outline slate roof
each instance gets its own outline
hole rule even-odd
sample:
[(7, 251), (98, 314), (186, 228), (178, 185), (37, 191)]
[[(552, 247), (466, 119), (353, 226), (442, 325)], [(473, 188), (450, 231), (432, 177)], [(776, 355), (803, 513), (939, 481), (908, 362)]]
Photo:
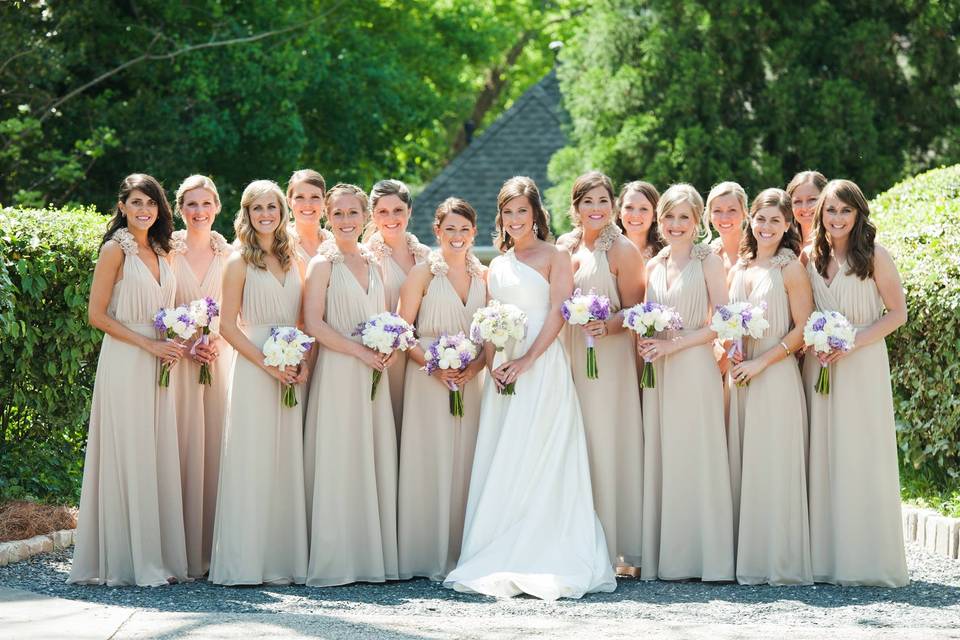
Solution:
[(427, 244), (435, 244), (432, 222), (435, 209), (446, 197), (455, 196), (463, 198), (476, 208), (478, 215), (477, 246), (490, 245), (496, 211), (496, 197), (504, 181), (516, 175), (526, 175), (534, 179), (542, 193), (553, 184), (547, 179), (547, 167), (551, 156), (568, 142), (563, 127), (568, 117), (561, 104), (561, 97), (555, 71), (551, 72), (525, 93), (504, 113), (443, 169), (440, 173), (414, 200), (414, 215), (408, 228)]

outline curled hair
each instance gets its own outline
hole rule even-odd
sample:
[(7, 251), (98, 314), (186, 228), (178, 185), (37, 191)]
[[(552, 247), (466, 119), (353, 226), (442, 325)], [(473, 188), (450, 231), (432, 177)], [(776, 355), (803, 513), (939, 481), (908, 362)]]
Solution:
[[(131, 193), (135, 190), (139, 190), (155, 202), (158, 210), (156, 219), (147, 232), (148, 238), (154, 250), (165, 254), (170, 251), (173, 228), (173, 220), (171, 208), (165, 192), (159, 182), (152, 176), (140, 173), (134, 173), (125, 177), (121, 183), (117, 198), (119, 203), (126, 203)], [(111, 220), (108, 222), (107, 229), (101, 241), (100, 247), (113, 237), (114, 232), (121, 228), (128, 228), (127, 219), (118, 205)]]
[(280, 210), (281, 218), (274, 232), (271, 250), (280, 263), (284, 271), (288, 270), (293, 261), (293, 249), (286, 223), (289, 213), (286, 200), (282, 191), (276, 183), (270, 180), (257, 180), (247, 185), (241, 196), (241, 206), (236, 215), (234, 225), (236, 236), (240, 243), (241, 254), (245, 262), (261, 269), (266, 269), (265, 253), (258, 242), (257, 233), (250, 219), (249, 208), (254, 201), (265, 195), (273, 195), (277, 200)]
[(609, 177), (598, 171), (590, 171), (578, 177), (573, 184), (571, 195), (571, 203), (568, 214), (574, 227), (579, 227), (581, 224), (578, 213), (578, 207), (587, 193), (595, 188), (600, 187), (604, 188), (607, 192), (610, 199), (612, 213), (614, 208), (615, 195), (612, 182)]
[(476, 228), (477, 220), (477, 214), (475, 209), (466, 201), (460, 198), (454, 197), (449, 197), (442, 202), (436, 209), (434, 219), (434, 227), (435, 231), (438, 229), (448, 215), (453, 214), (459, 215), (469, 220), (472, 226)]
[(182, 209), (184, 197), (186, 192), (196, 189), (203, 189), (212, 193), (218, 207), (222, 204), (221, 203), (218, 191), (212, 179), (203, 175), (196, 174), (190, 176), (183, 180), (176, 192), (174, 211), (175, 216), (182, 218)]
[(748, 209), (748, 200), (746, 192), (740, 184), (730, 181), (726, 181), (713, 186), (710, 191), (707, 198), (705, 208), (707, 221), (712, 227), (713, 223), (711, 213), (713, 201), (718, 198), (731, 195), (735, 196), (740, 206), (744, 218), (746, 218)]
[[(699, 240), (709, 237), (709, 230), (704, 213), (704, 204), (700, 195), (692, 185), (684, 183), (673, 184), (662, 196), (657, 203), (656, 216), (659, 225), (662, 217), (678, 206), (685, 203), (691, 206), (698, 230), (695, 240)], [(665, 241), (661, 232), (660, 237)]]
[(520, 197), (526, 197), (530, 203), (532, 209), (535, 235), (541, 240), (546, 240), (549, 236), (549, 214), (543, 205), (539, 189), (531, 178), (524, 176), (516, 176), (509, 179), (502, 185), (497, 198), (497, 212), (495, 220), (495, 232), (493, 237), (494, 243), (498, 250), (502, 252), (508, 250), (514, 246), (514, 241), (503, 227), (502, 216), (502, 210), (510, 200)]
[[(778, 188), (769, 188), (764, 190), (753, 199), (748, 218), (752, 220), (756, 213), (763, 208), (776, 207), (784, 217), (787, 226), (777, 248), (777, 252), (785, 247), (798, 256), (802, 245), (800, 235), (795, 224), (790, 196), (785, 191)], [(739, 247), (739, 255), (748, 260), (757, 258), (758, 244), (752, 229), (742, 235)]]
[(861, 280), (872, 277), (874, 273), (874, 258), (876, 227), (869, 218), (869, 205), (860, 188), (852, 181), (841, 179), (830, 180), (821, 192), (814, 213), (813, 222), (814, 240), (812, 257), (818, 273), (825, 277), (832, 253), (832, 246), (822, 219), (827, 197), (833, 196), (856, 210), (856, 219), (849, 235), (847, 262), (849, 266), (847, 274), (856, 274)]
[(615, 202), (615, 222), (626, 235), (626, 230), (620, 218), (624, 200), (631, 191), (640, 193), (650, 202), (653, 209), (652, 221), (646, 235), (647, 246), (652, 248), (654, 255), (663, 248), (664, 243), (659, 233), (656, 211), (660, 196), (655, 186), (648, 182), (638, 180), (629, 182), (623, 185)]
[(305, 183), (319, 188), (323, 194), (326, 194), (326, 182), (322, 175), (318, 172), (312, 169), (303, 169), (293, 172), (288, 180), (286, 192), (286, 198), (288, 199), (292, 197), (294, 187), (300, 183)]
[(819, 192), (822, 192), (828, 182), (825, 176), (818, 171), (812, 170), (807, 170), (795, 174), (786, 187), (786, 193), (792, 198), (796, 190), (801, 186), (808, 183), (812, 183), (816, 187)]

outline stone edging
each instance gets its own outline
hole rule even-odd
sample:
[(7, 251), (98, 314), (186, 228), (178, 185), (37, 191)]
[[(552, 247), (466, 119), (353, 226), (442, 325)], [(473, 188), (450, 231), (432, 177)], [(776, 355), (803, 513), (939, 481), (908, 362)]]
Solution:
[(960, 518), (953, 518), (940, 515), (938, 512), (904, 504), (901, 509), (902, 517), (904, 538), (906, 542), (912, 542), (919, 544), (927, 552), (957, 560), (960, 555)]
[(59, 530), (49, 534), (35, 536), (29, 539), (4, 542), (0, 543), (0, 567), (29, 558), (40, 553), (49, 552), (70, 546), (74, 543), (75, 529)]

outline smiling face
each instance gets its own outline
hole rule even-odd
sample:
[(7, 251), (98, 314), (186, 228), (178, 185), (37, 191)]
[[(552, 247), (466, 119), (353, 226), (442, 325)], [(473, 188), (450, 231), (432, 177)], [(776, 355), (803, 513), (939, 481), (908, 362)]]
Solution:
[(584, 194), (576, 206), (577, 218), (584, 229), (598, 231), (610, 223), (613, 210), (613, 197), (604, 186), (598, 186), (591, 189)]
[(758, 248), (776, 251), (788, 227), (788, 223), (782, 211), (776, 206), (767, 206), (756, 211), (750, 221), (751, 231), (757, 243)]
[(180, 213), (188, 229), (205, 231), (211, 228), (215, 218), (220, 212), (221, 206), (215, 194), (205, 188), (194, 188), (183, 193)]
[(344, 193), (334, 197), (330, 202), (330, 209), (328, 214), (334, 236), (338, 240), (357, 242), (362, 231), (365, 220), (364, 205), (357, 196), (348, 193)]
[(291, 185), (289, 190), (288, 203), (297, 224), (309, 226), (318, 225), (324, 218), (324, 191), (320, 187), (303, 181)]
[(737, 196), (733, 194), (729, 194), (716, 197), (711, 201), (710, 212), (710, 221), (722, 238), (731, 235), (737, 236), (740, 234), (745, 213)]
[(283, 211), (282, 206), (276, 195), (271, 193), (267, 193), (258, 197), (251, 202), (248, 207), (248, 213), (251, 226), (257, 234), (272, 235), (277, 228), (282, 223)]
[(662, 214), (658, 221), (659, 227), (666, 243), (671, 245), (676, 244), (692, 243), (696, 236), (698, 221), (693, 208), (688, 202), (680, 202)]
[(464, 253), (469, 250), (473, 243), (476, 233), (476, 226), (466, 217), (452, 212), (446, 214), (435, 230), (442, 250), (457, 253)]
[(155, 200), (139, 189), (133, 189), (128, 195), (126, 200), (118, 203), (119, 209), (126, 218), (128, 227), (132, 229), (147, 231), (158, 218), (159, 206)]
[(857, 219), (857, 209), (852, 205), (845, 202), (832, 193), (825, 196), (822, 208), (822, 225), (828, 237), (834, 241), (848, 237), (853, 229)]
[(819, 188), (811, 180), (798, 186), (794, 191), (792, 197), (792, 205), (795, 218), (803, 228), (807, 229), (813, 224), (813, 217), (817, 201), (821, 192)]
[(641, 236), (647, 233), (653, 223), (655, 212), (655, 208), (648, 198), (641, 192), (632, 190), (625, 194), (622, 201), (620, 213), (620, 220), (627, 234), (634, 236)]
[(534, 220), (533, 209), (529, 199), (525, 196), (519, 196), (506, 201), (500, 212), (503, 228), (515, 242), (532, 233)]
[(410, 208), (398, 195), (383, 195), (377, 200), (372, 212), (373, 221), (381, 235), (386, 240), (398, 238), (405, 234), (411, 213)]

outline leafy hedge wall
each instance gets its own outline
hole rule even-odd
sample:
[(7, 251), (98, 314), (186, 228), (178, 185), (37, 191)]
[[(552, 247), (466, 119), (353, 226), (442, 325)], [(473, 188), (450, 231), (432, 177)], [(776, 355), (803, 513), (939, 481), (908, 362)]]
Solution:
[(900, 183), (876, 198), (871, 204), (872, 215), (880, 230), (878, 240), (892, 252), (904, 282), (909, 312), (908, 323), (887, 339), (891, 360), (901, 458), (904, 464), (957, 478), (960, 474), (960, 164), (930, 171)]
[(102, 334), (87, 324), (87, 300), (100, 237), (106, 220), (92, 209), (54, 210), (22, 210), (0, 209), (0, 498), (32, 497), (55, 502), (78, 502), (90, 398)]

